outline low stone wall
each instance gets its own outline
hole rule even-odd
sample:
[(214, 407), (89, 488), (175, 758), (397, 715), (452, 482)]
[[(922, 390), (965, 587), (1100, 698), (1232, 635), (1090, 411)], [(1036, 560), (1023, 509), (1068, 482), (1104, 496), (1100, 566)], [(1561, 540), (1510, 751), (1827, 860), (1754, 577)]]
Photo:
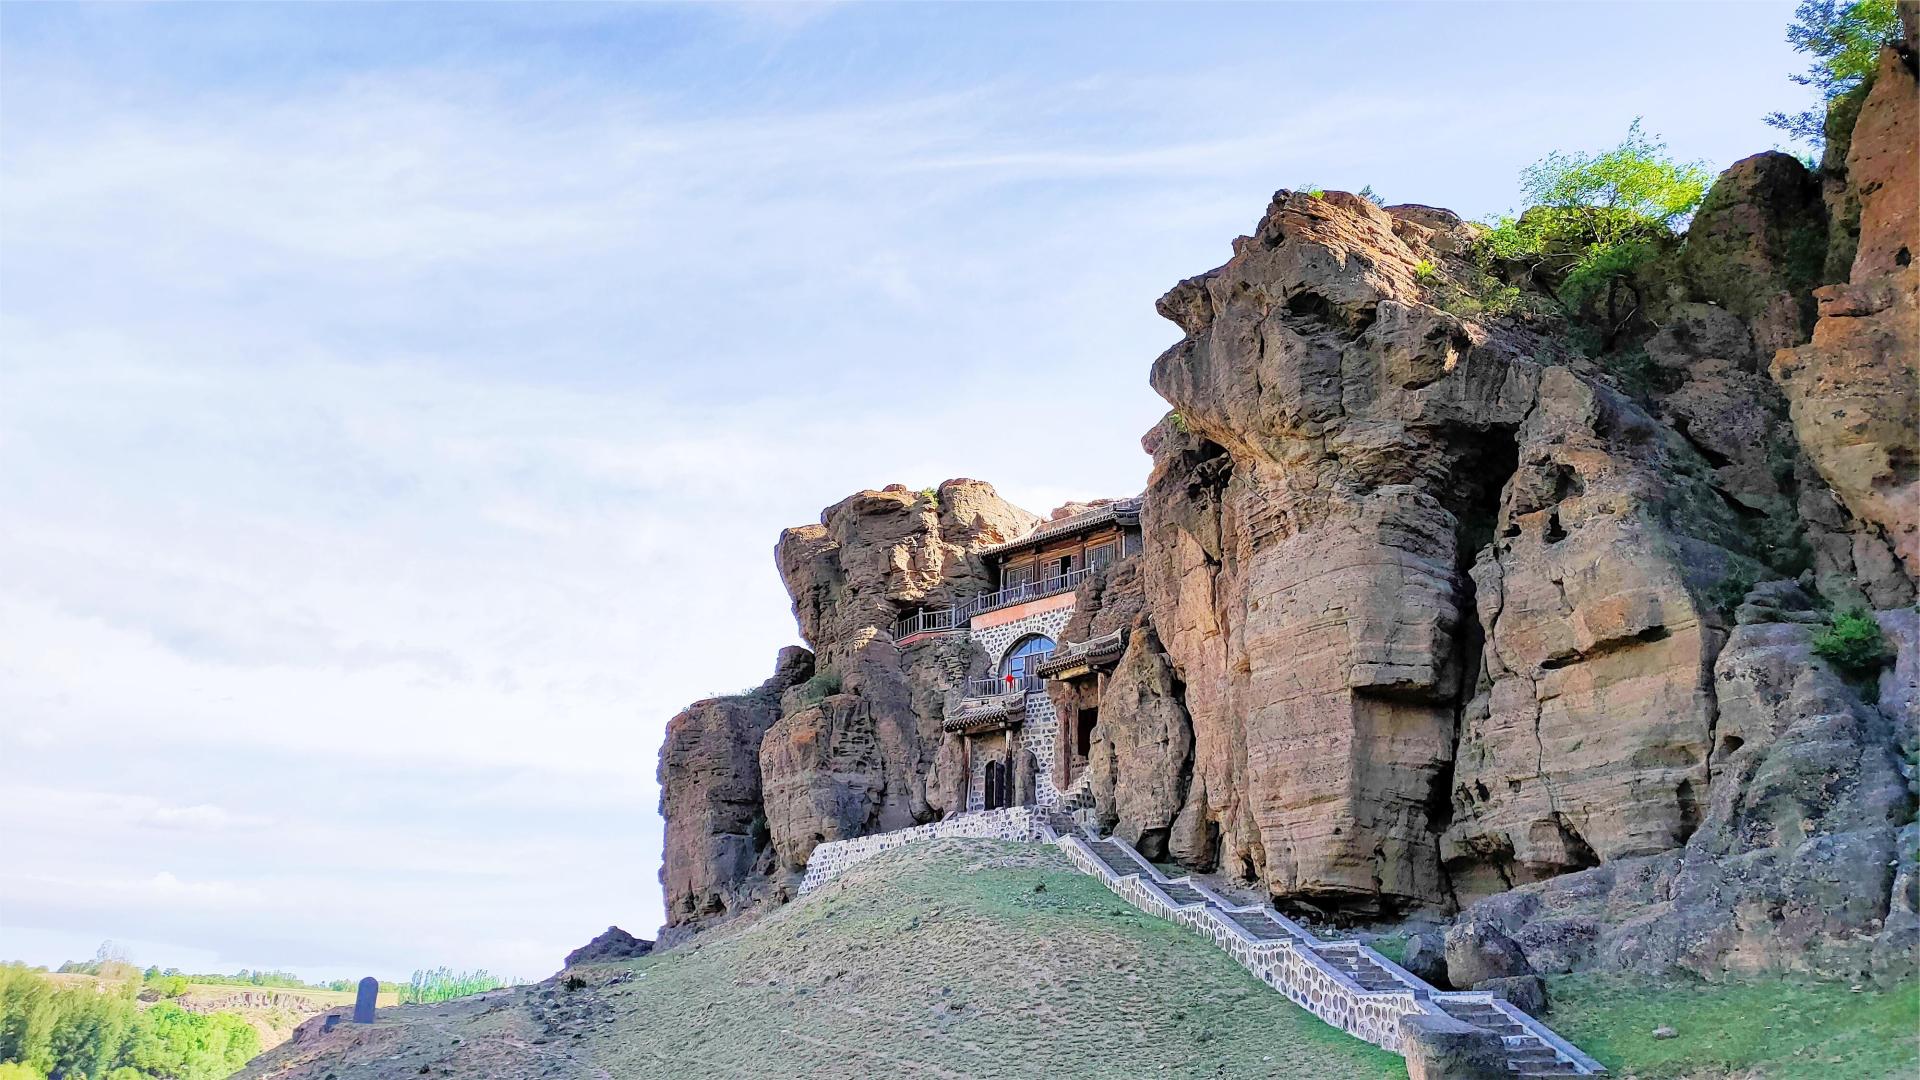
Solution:
[(891, 832), (820, 844), (812, 851), (800, 889), (803, 894), (830, 880), (849, 867), (890, 849), (925, 840), (954, 837), (984, 838), (1028, 842), (1051, 839), (1051, 833), (1044, 831), (1044, 812), (1037, 808), (1023, 806), (960, 814), (937, 822)]
[(1294, 937), (1280, 940), (1258, 940), (1207, 903), (1177, 904), (1163, 892), (1146, 867), (1137, 875), (1117, 875), (1076, 837), (1065, 837), (1056, 841), (1076, 868), (1101, 880), (1108, 888), (1140, 910), (1191, 929), (1203, 935), (1266, 984), (1327, 1023), (1385, 1049), (1399, 1051), (1399, 1016), (1424, 1010), (1411, 987), (1404, 993), (1366, 991), (1321, 959), (1315, 946), (1320, 944), (1290, 920), (1275, 923)]

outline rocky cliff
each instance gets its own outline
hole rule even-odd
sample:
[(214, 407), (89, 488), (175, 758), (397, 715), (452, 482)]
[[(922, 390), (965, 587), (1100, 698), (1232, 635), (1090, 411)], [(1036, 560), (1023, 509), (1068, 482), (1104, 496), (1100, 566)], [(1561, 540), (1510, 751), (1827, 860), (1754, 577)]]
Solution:
[(918, 493), (899, 486), (856, 494), (823, 511), (820, 523), (787, 529), (774, 551), (806, 648), (782, 651), (775, 676), (752, 693), (698, 702), (669, 723), (658, 771), (666, 829), (662, 875), (669, 927), (692, 926), (788, 897), (814, 846), (821, 842), (911, 826), (963, 808), (964, 793), (953, 763), (941, 761), (940, 707), (946, 690), (968, 675), (972, 659), (962, 646), (936, 641), (904, 653), (891, 642), (895, 619), (915, 609), (947, 605), (988, 588), (977, 551), (1027, 533), (1040, 519), (1002, 500), (989, 484), (961, 478)]
[[(1067, 640), (1125, 632), (1126, 651), (1098, 691), (1099, 723), (1087, 758), (1097, 818), (1151, 855), (1260, 885), (1280, 906), (1342, 921), (1459, 911), (1513, 939), (1534, 968), (1682, 966), (1704, 974), (1781, 966), (1860, 973), (1893, 964), (1914, 935), (1914, 733), (1920, 348), (1914, 49), (1887, 48), (1870, 91), (1838, 104), (1830, 129), (1845, 150), (1817, 174), (1778, 152), (1738, 161), (1714, 184), (1689, 229), (1634, 272), (1629, 313), (1598, 329), (1543, 302), (1551, 284), (1471, 258), (1479, 228), (1431, 206), (1384, 207), (1345, 193), (1280, 192), (1225, 265), (1176, 285), (1158, 304), (1184, 337), (1152, 364), (1150, 383), (1174, 409), (1144, 440), (1153, 461), (1142, 512), (1144, 550), (1083, 584)], [(783, 536), (777, 555), (818, 672), (776, 679), (748, 704), (701, 703), (674, 724), (712, 731), (741, 780), (664, 764), (670, 921), (689, 921), (798, 869), (820, 841), (908, 826), (959, 809), (959, 775), (939, 730), (939, 697), (975, 664), (963, 644), (896, 649), (881, 632), (901, 612), (987, 589), (977, 552), (1034, 524), (981, 483), (954, 480), (935, 493), (863, 492)], [(1833, 608), (1871, 605), (1899, 657), (1885, 673), (1835, 667), (1813, 647)], [(1092, 704), (1085, 684), (1051, 691), (1064, 711)], [(673, 830), (681, 804), (718, 822)], [(1482, 303), (1491, 286), (1519, 302)]]

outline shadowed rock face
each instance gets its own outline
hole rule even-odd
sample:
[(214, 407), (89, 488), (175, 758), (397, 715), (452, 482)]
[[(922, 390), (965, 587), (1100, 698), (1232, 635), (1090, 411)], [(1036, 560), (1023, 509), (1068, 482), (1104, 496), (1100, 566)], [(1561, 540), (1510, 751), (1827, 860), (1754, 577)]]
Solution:
[(774, 676), (749, 694), (696, 701), (668, 723), (659, 761), (660, 811), (665, 823), (661, 877), (668, 927), (735, 913), (768, 895), (767, 875), (772, 865), (758, 762), (762, 738), (780, 716), (780, 694), (813, 674), (813, 655), (796, 647), (782, 650)]

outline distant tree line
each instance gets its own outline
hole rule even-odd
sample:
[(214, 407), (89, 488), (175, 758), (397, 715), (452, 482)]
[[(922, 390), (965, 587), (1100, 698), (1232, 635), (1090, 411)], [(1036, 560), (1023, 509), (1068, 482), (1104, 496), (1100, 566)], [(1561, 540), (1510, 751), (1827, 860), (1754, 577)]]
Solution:
[(42, 972), (16, 964), (0, 965), (0, 1080), (157, 1080), (224, 1080), (261, 1050), (259, 1033), (237, 1014), (223, 1012), (197, 1015), (167, 1001), (142, 1009), (137, 1002), (139, 980), (87, 982), (61, 986)]

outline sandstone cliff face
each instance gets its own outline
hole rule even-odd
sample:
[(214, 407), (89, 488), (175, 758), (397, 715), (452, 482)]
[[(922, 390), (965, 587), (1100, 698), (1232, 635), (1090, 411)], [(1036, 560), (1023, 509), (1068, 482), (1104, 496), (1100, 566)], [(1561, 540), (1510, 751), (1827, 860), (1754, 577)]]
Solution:
[(1586, 363), (1521, 323), (1461, 319), (1434, 306), (1414, 267), (1452, 264), (1461, 227), (1425, 208), (1400, 216), (1337, 192), (1322, 198), (1283, 193), (1226, 266), (1176, 287), (1160, 305), (1188, 336), (1155, 363), (1153, 381), (1187, 430), (1160, 430), (1146, 510), (1152, 618), (1185, 683), (1196, 737), (1195, 794), (1220, 830), (1223, 861), (1260, 877), (1282, 901), (1373, 912), (1451, 901), (1454, 890), (1482, 891), (1680, 843), (1697, 820), (1711, 707), (1706, 681), (1715, 645), (1694, 595), (1743, 543), (1736, 521), (1710, 487), (1711, 465)]
[[(1920, 245), (1920, 170), (1914, 147), (1920, 144), (1920, 90), (1916, 89), (1914, 51), (1910, 42), (1902, 49), (1884, 49), (1873, 86), (1860, 110), (1846, 160), (1846, 174), (1859, 206), (1859, 239), (1848, 282), (1816, 290), (1819, 314), (1811, 344), (1778, 353), (1771, 370), (1791, 404), (1794, 424), (1806, 452), (1851, 513), (1895, 550), (1908, 583), (1920, 578), (1920, 453), (1914, 444), (1920, 414), (1920, 269), (1912, 264)], [(1883, 591), (1892, 572), (1879, 574)]]
[(813, 656), (806, 649), (790, 648), (781, 652), (774, 677), (749, 694), (698, 701), (668, 722), (658, 769), (665, 832), (661, 875), (668, 927), (737, 912), (765, 897), (772, 863), (758, 762), (761, 740), (780, 715), (780, 694), (813, 674)]
[(1795, 970), (1836, 977), (1903, 976), (1911, 971), (1911, 948), (1919, 942), (1910, 793), (1895, 752), (1890, 720), (1810, 652), (1811, 628), (1794, 622), (1739, 626), (1715, 665), (1721, 711), (1712, 766), (1712, 793), (1700, 828), (1676, 851), (1620, 861), (1502, 894), (1478, 904), (1472, 916), (1490, 920), (1515, 937), (1536, 969), (1548, 973), (1587, 968), (1663, 971), (1676, 965), (1704, 976), (1771, 970)]
[(788, 694), (780, 720), (770, 729), (760, 751), (769, 825), (783, 870), (799, 872), (818, 843), (911, 826), (964, 808), (964, 786), (956, 761), (940, 756), (947, 741), (940, 728), (943, 694), (967, 676), (975, 660), (965, 643), (942, 637), (900, 651), (890, 637), (895, 620), (913, 608), (944, 606), (994, 587), (977, 552), (1029, 532), (1040, 519), (1002, 500), (988, 483), (952, 479), (929, 495), (895, 487), (855, 495), (824, 511), (821, 524), (785, 531), (775, 551), (803, 637), (815, 650), (825, 684)]

